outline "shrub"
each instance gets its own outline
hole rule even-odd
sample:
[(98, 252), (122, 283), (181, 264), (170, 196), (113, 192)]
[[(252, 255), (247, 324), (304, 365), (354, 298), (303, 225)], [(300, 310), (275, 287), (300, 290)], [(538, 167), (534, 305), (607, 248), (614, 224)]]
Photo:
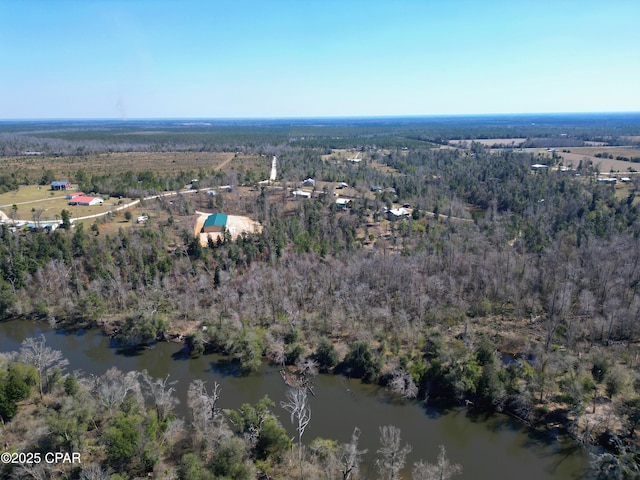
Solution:
[(319, 343), (318, 347), (315, 354), (313, 355), (313, 359), (318, 363), (318, 367), (323, 371), (327, 371), (335, 367), (338, 363), (338, 357), (337, 353), (333, 344), (330, 340), (326, 338), (322, 338)]
[(352, 347), (345, 357), (341, 365), (341, 370), (348, 374), (350, 377), (361, 378), (364, 382), (369, 383), (374, 381), (378, 378), (382, 365), (380, 360), (376, 359), (374, 354), (371, 349), (370, 345), (364, 341), (357, 341)]

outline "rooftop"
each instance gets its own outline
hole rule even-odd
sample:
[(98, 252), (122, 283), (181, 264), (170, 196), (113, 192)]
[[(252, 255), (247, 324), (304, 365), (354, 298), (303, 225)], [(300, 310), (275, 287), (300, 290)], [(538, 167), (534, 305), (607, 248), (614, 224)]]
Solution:
[(203, 227), (219, 226), (224, 227), (227, 223), (228, 215), (223, 213), (214, 213), (216, 214), (209, 215), (204, 224)]

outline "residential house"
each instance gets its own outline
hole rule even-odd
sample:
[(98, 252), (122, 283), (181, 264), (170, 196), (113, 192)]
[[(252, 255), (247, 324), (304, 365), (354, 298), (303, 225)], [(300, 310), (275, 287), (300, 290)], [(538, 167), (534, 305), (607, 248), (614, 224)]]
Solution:
[(92, 197), (81, 195), (75, 196), (67, 203), (71, 206), (84, 206), (103, 205), (103, 199), (99, 197)]
[(337, 198), (335, 201), (336, 205), (339, 210), (343, 210), (347, 208), (350, 208), (352, 204), (352, 200), (351, 199), (343, 198)]
[(222, 232), (226, 228), (228, 219), (228, 215), (224, 213), (215, 213), (207, 217), (201, 231), (203, 233), (213, 233)]
[(51, 190), (66, 190), (71, 189), (71, 185), (69, 181), (67, 180), (61, 180), (59, 181), (53, 181), (50, 186)]
[(386, 212), (388, 220), (394, 221), (397, 220), (410, 217), (411, 215), (411, 211), (403, 207), (399, 207), (401, 208), (393, 209), (389, 210)]

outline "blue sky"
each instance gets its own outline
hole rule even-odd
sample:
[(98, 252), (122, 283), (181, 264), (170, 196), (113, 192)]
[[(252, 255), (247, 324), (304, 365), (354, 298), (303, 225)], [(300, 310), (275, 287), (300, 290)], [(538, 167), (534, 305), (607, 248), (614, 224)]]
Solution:
[(0, 119), (75, 118), (191, 118), (353, 116), (566, 112), (640, 111), (640, 0), (473, 1), (469, 0), (234, 0), (0, 0)]

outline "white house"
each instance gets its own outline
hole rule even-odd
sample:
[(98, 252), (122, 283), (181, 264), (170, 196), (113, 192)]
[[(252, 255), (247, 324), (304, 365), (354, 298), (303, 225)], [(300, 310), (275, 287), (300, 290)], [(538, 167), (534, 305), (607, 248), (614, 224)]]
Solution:
[(411, 211), (403, 207), (400, 207), (400, 208), (388, 210), (387, 213), (387, 218), (390, 220), (398, 220), (403, 218), (407, 218), (411, 216)]
[(311, 198), (311, 192), (307, 192), (302, 190), (295, 190), (290, 193), (291, 198), (292, 197), (297, 198)]
[(547, 170), (548, 168), (548, 166), (543, 164), (533, 164), (532, 166), (531, 164), (531, 169), (535, 171), (542, 170)]
[(337, 198), (335, 201), (336, 205), (338, 209), (343, 209), (347, 208), (351, 206), (352, 201), (351, 199), (343, 198)]

